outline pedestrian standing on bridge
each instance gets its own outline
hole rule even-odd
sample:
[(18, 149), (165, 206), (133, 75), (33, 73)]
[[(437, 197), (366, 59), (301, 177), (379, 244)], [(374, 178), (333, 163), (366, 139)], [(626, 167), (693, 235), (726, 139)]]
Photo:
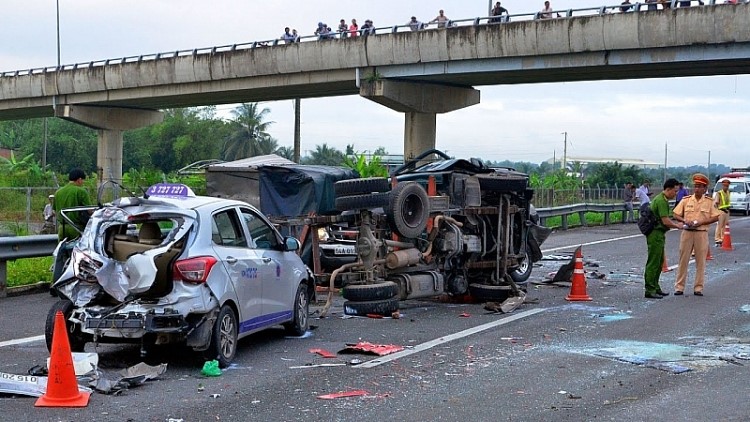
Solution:
[(677, 191), (677, 186), (679, 182), (674, 178), (670, 178), (664, 183), (662, 192), (654, 198), (650, 205), (652, 211), (657, 220), (657, 223), (653, 230), (646, 236), (648, 252), (644, 275), (645, 285), (645, 298), (654, 299), (662, 299), (662, 295), (667, 297), (668, 293), (663, 292), (659, 284), (659, 279), (662, 272), (662, 268), (664, 261), (665, 233), (672, 228), (681, 229), (682, 225), (674, 221), (670, 217), (669, 200), (674, 199)]
[[(539, 14), (539, 18), (542, 19), (549, 19), (553, 18), (553, 10), (549, 1), (548, 0), (544, 2), (544, 7)], [(560, 17), (559, 13), (556, 13), (556, 17)]]
[[(496, 2), (496, 3), (491, 12), (492, 19), (490, 19), (490, 23), (500, 23), (504, 21), (509, 21), (508, 15), (509, 13), (507, 9), (501, 6), (501, 2)], [(503, 18), (502, 14), (506, 14), (505, 19)]]
[(675, 285), (674, 295), (683, 295), (689, 263), (693, 250), (695, 255), (695, 264), (696, 272), (693, 293), (697, 296), (703, 296), (703, 289), (705, 277), (705, 267), (708, 249), (708, 226), (718, 220), (720, 212), (714, 207), (713, 200), (705, 194), (709, 181), (706, 175), (698, 173), (692, 176), (694, 187), (694, 194), (683, 199), (674, 209), (674, 218), (683, 224), (683, 231), (680, 237), (679, 261)]
[(340, 34), (340, 38), (345, 38), (348, 34), (348, 26), (345, 21), (345, 19), (341, 19), (338, 27), (338, 31)]
[(658, 8), (657, 4), (658, 0), (645, 0), (645, 3), (649, 4), (647, 10), (650, 11), (654, 11), (658, 9)]
[(355, 37), (359, 36), (359, 27), (357, 23), (356, 19), (352, 19), (349, 28), (349, 36), (351, 37)]
[(416, 17), (412, 16), (410, 20), (406, 25), (408, 25), (411, 31), (418, 31), (424, 28), (424, 24), (422, 22), (418, 21)]
[(289, 27), (285, 27), (284, 32), (281, 37), (281, 41), (282, 40), (286, 43), (293, 43), (295, 39), (294, 35), (290, 32), (290, 28)]
[(440, 30), (442, 28), (446, 28), (447, 25), (449, 21), (449, 18), (444, 14), (444, 10), (439, 10), (439, 15), (428, 23), (437, 23), (437, 26)]
[(621, 4), (620, 11), (624, 13), (631, 11), (632, 7), (631, 2), (628, 0), (624, 0)]
[(714, 206), (721, 212), (719, 217), (717, 226), (714, 234), (715, 246), (721, 246), (723, 241), (723, 236), (729, 219), (730, 209), (730, 194), (729, 190), (730, 184), (730, 179), (725, 178), (721, 180), (722, 188), (716, 192), (714, 198)]
[(365, 36), (374, 35), (375, 33), (375, 28), (373, 23), (371, 19), (366, 19), (365, 24), (361, 27), (362, 35), (363, 36), (367, 37)]

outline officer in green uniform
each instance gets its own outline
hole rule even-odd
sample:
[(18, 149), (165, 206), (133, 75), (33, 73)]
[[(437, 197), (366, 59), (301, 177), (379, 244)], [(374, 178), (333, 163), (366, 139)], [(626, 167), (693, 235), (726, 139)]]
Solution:
[(658, 221), (657, 225), (647, 237), (647, 246), (648, 254), (644, 277), (645, 279), (645, 298), (656, 299), (660, 299), (668, 294), (662, 291), (659, 284), (659, 278), (661, 274), (665, 250), (665, 234), (670, 228), (681, 229), (682, 225), (674, 221), (670, 217), (669, 200), (674, 199), (677, 193), (679, 182), (673, 178), (666, 180), (663, 186), (663, 191), (651, 201), (651, 208)]
[[(86, 174), (80, 169), (72, 169), (69, 174), (69, 183), (56, 191), (54, 198), (54, 208), (58, 224), (58, 237), (60, 241), (66, 239), (71, 240), (79, 237), (80, 233), (73, 227), (65, 222), (61, 216), (60, 212), (62, 209), (92, 205), (90, 197), (87, 191), (82, 187)], [(68, 214), (80, 229), (84, 228), (88, 220), (89, 214), (86, 210), (72, 214)]]

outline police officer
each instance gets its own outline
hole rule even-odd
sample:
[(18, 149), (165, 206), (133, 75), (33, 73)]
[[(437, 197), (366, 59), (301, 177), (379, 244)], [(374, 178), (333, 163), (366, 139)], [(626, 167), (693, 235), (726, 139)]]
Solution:
[(722, 244), (724, 232), (729, 219), (730, 207), (730, 196), (729, 189), (730, 183), (729, 179), (725, 178), (721, 180), (722, 188), (715, 193), (714, 199), (714, 203), (716, 207), (721, 213), (719, 217), (717, 226), (714, 234), (715, 246), (721, 246)]

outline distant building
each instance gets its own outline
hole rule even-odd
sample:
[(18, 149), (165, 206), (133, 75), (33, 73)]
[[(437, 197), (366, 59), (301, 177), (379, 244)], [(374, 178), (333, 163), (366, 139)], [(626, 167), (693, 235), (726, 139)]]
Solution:
[[(663, 163), (651, 162), (642, 159), (626, 158), (611, 158), (589, 157), (582, 157), (568, 156), (566, 159), (568, 167), (570, 167), (572, 163), (578, 162), (585, 166), (592, 164), (598, 164), (607, 163), (611, 164), (616, 162), (620, 164), (624, 167), (629, 167), (633, 166), (644, 169), (658, 169), (663, 168)], [(562, 160), (550, 158), (546, 162), (553, 165), (557, 164), (561, 164)]]

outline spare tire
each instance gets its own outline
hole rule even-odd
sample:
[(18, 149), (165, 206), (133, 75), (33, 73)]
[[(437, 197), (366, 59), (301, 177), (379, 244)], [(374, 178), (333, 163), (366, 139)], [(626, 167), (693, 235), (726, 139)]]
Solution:
[(390, 316), (399, 309), (399, 302), (398, 298), (392, 298), (390, 299), (367, 301), (348, 301), (344, 302), (344, 312), (346, 315), (365, 316), (369, 314), (377, 315)]
[(401, 236), (408, 238), (416, 238), (423, 233), (426, 227), (430, 212), (429, 203), (429, 198), (425, 190), (417, 182), (401, 182), (391, 191), (389, 203), (386, 213), (391, 229)]
[(363, 195), (342, 196), (335, 198), (335, 208), (340, 211), (344, 211), (375, 208), (384, 207), (388, 205), (389, 197), (389, 192), (383, 192), (381, 193), (375, 193)]
[(337, 197), (368, 194), (378, 192), (386, 192), (390, 190), (390, 186), (387, 178), (379, 177), (370, 177), (372, 178), (351, 179), (338, 181), (334, 185), (335, 196)]
[(394, 282), (388, 281), (369, 284), (350, 284), (345, 286), (342, 291), (342, 294), (344, 298), (350, 301), (368, 301), (390, 299), (398, 295), (399, 293), (399, 286)]
[(473, 283), (469, 285), (469, 294), (474, 298), (481, 301), (498, 302), (502, 302), (511, 296), (512, 292), (510, 286), (483, 285), (483, 284)]

